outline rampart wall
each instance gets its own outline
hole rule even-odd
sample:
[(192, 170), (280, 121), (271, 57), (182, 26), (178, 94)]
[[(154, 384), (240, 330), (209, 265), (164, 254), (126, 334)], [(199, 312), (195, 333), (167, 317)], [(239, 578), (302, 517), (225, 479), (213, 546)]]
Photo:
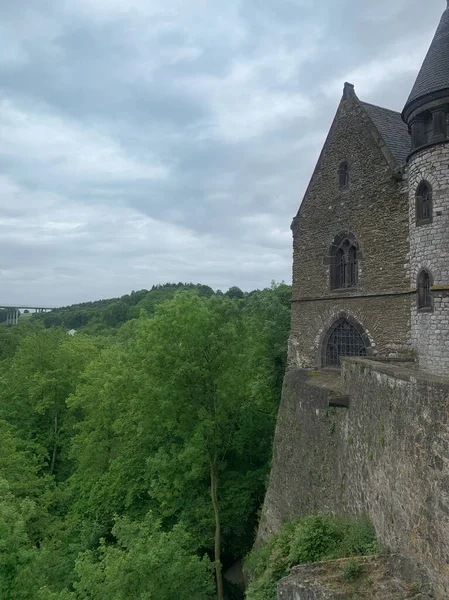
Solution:
[[(271, 475), (260, 524), (258, 543), (278, 531), (284, 521), (313, 513), (355, 514), (366, 513), (373, 522), (380, 540), (391, 550), (409, 559), (416, 567), (425, 571), (434, 585), (436, 599), (449, 599), (449, 380), (420, 374), (412, 365), (375, 362), (369, 359), (349, 358), (342, 361), (342, 372), (310, 372), (299, 369), (290, 370), (285, 377), (283, 395), (278, 418)], [(349, 408), (333, 408), (328, 405), (347, 403)]]

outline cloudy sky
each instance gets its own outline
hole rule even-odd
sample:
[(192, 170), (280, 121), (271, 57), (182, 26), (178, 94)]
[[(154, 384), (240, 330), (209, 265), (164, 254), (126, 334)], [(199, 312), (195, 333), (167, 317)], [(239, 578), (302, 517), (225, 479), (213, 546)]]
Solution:
[(362, 100), (401, 110), (446, 4), (441, 0), (412, 0), (32, 0), (0, 1), (0, 290), (0, 302), (24, 302), (58, 305), (115, 296), (169, 281), (201, 282), (224, 290), (235, 284), (246, 290), (269, 285), (271, 280), (291, 282), (291, 220), (297, 210), (315, 162), (341, 96), (343, 81), (353, 81)]

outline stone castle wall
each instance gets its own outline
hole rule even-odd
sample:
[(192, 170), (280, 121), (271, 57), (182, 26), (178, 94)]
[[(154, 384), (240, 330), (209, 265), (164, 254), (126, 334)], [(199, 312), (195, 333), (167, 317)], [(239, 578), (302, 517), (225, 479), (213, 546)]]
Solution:
[[(271, 475), (260, 524), (258, 543), (278, 531), (284, 521), (313, 513), (355, 514), (366, 513), (373, 522), (380, 540), (390, 549), (408, 558), (416, 567), (424, 570), (435, 586), (436, 599), (441, 600), (449, 598), (449, 381), (419, 373), (411, 366), (396, 366), (367, 359), (352, 358), (343, 360), (342, 373), (315, 373), (293, 368), (285, 377), (283, 396), (278, 418)], [(329, 408), (329, 399), (349, 395), (350, 408)]]
[[(416, 153), (410, 160), (408, 167), (409, 195), (410, 255), (411, 286), (416, 288), (418, 273), (424, 268), (430, 272), (433, 278), (433, 289), (434, 306), (432, 312), (418, 311), (416, 298), (412, 299), (411, 316), (412, 345), (416, 351), (421, 367), (435, 374), (445, 375), (449, 374), (449, 146), (439, 145)], [(432, 186), (432, 219), (430, 223), (416, 225), (415, 196), (417, 188), (424, 179)]]
[[(324, 325), (332, 311), (345, 311), (357, 317), (362, 326), (370, 332), (377, 351), (387, 355), (400, 351), (410, 350), (410, 280), (408, 266), (409, 244), (408, 233), (408, 196), (405, 183), (394, 179), (391, 166), (377, 138), (378, 134), (358, 99), (353, 93), (341, 103), (299, 212), (292, 225), (294, 239), (292, 333), (301, 367), (316, 368), (319, 354), (315, 341)], [(330, 251), (334, 238), (344, 232), (352, 233), (359, 245), (357, 287), (335, 290), (330, 287)], [(350, 173), (349, 186), (340, 190), (338, 171), (342, 161), (348, 161)], [(390, 314), (395, 314), (394, 324)]]
[(394, 356), (400, 353), (407, 353), (410, 349), (410, 296), (406, 295), (357, 298), (346, 297), (333, 300), (324, 299), (312, 302), (303, 302), (292, 305), (292, 333), (290, 339), (289, 363), (293, 366), (311, 368), (322, 368), (322, 355), (325, 336), (333, 324), (340, 318), (354, 318), (362, 326), (370, 346), (368, 350), (371, 355)]

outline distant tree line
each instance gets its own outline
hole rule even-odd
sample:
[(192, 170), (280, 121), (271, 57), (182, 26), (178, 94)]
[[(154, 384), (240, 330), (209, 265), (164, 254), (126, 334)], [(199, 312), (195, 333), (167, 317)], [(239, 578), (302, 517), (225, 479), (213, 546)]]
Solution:
[[(141, 309), (150, 315), (154, 315), (155, 307), (163, 301), (173, 298), (177, 291), (195, 290), (200, 296), (209, 297), (214, 295), (223, 296), (234, 299), (242, 299), (245, 295), (241, 289), (235, 286), (230, 288), (225, 294), (219, 290), (215, 292), (212, 288), (206, 285), (187, 283), (168, 283), (154, 286), (149, 290), (134, 291), (119, 298), (115, 298), (82, 303), (60, 308), (47, 312), (33, 314), (33, 319), (40, 321), (47, 327), (59, 326), (77, 330), (88, 326), (92, 333), (101, 331), (107, 328), (115, 328), (132, 319), (139, 317)], [(2, 320), (2, 315), (0, 310), (0, 323)], [(251, 291), (249, 295), (256, 293)], [(6, 321), (6, 310), (4, 319)]]

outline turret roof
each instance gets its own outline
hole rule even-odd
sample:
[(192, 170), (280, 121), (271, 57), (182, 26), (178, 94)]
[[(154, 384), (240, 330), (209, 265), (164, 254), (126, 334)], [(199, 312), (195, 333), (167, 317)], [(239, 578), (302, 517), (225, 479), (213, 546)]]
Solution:
[(449, 0), (448, 1), (448, 6), (443, 14), (435, 35), (417, 78), (411, 92), (406, 104), (406, 108), (414, 101), (433, 92), (449, 89)]

